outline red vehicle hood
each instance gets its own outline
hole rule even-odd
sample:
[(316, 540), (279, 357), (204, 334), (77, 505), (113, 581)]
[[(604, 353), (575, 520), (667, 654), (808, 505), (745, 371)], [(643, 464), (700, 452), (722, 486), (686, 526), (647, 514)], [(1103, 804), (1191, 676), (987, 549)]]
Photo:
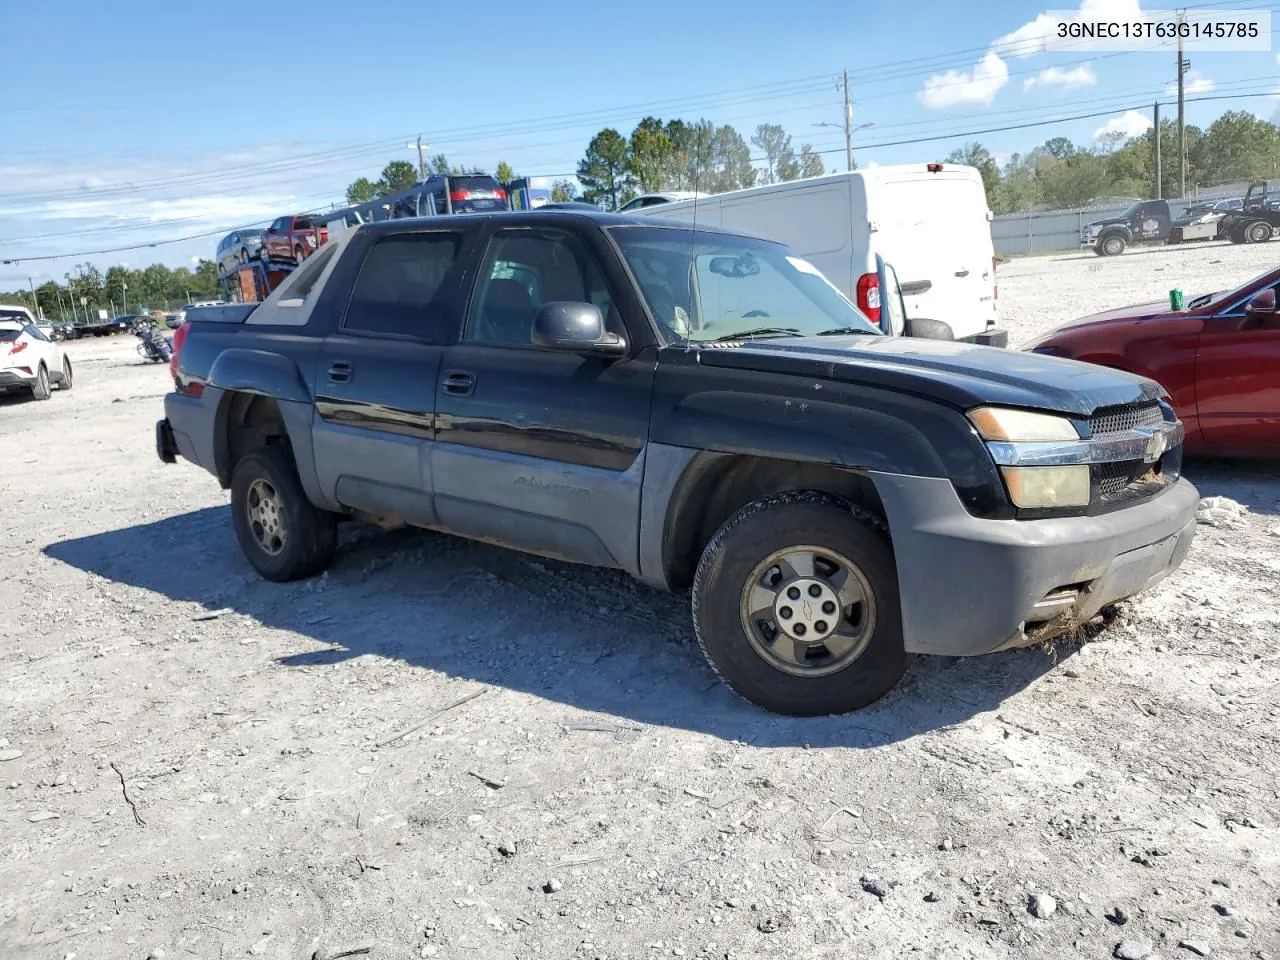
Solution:
[(1162, 300), (1145, 304), (1133, 305), (1117, 308), (1089, 315), (1061, 325), (1056, 330), (1064, 330), (1082, 326), (1103, 323), (1112, 321), (1131, 320), (1170, 313), (1168, 300)]

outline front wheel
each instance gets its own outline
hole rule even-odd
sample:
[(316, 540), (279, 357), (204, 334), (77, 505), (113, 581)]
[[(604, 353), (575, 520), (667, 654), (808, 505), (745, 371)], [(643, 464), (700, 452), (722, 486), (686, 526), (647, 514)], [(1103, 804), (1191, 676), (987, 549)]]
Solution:
[(295, 263), (299, 265), (302, 263), (306, 256), (305, 249), (301, 246), (295, 247), (294, 254)]
[(1127, 244), (1123, 237), (1117, 235), (1113, 235), (1104, 239), (1100, 244), (1100, 248), (1104, 256), (1116, 256), (1122, 254), (1126, 248)]
[(766, 709), (790, 715), (828, 715), (856, 710), (878, 700), (898, 682), (906, 668), (896, 570), (883, 523), (871, 513), (817, 492), (790, 492), (759, 500), (743, 508), (721, 527), (705, 548), (693, 584), (693, 621), (701, 649), (717, 674), (741, 696)]
[(70, 359), (64, 356), (62, 363), (62, 376), (59, 385), (59, 389), (63, 391), (68, 391), (72, 389), (73, 383), (73, 372)]
[(329, 566), (336, 548), (337, 517), (316, 507), (306, 498), (289, 447), (276, 445), (260, 448), (241, 459), (233, 471), (231, 487), (231, 506), (234, 529), (244, 555), (265, 579), (275, 581), (290, 581), (313, 576)]

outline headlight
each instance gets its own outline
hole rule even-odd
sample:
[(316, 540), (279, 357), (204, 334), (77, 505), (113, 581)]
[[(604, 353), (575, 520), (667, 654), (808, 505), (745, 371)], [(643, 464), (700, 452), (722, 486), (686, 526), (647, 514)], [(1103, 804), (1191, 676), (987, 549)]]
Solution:
[[(1087, 464), (1020, 466), (1006, 463), (999, 466), (1012, 502), (1016, 507), (1031, 509), (1085, 507), (1091, 502), (1091, 467)], [(1004, 444), (1077, 443), (1082, 439), (1069, 418), (1056, 415), (1009, 408), (985, 407), (970, 411), (969, 419), (982, 437), (988, 442), (998, 463), (1001, 458), (998, 452)]]
[(1019, 508), (1055, 508), (1088, 506), (1091, 499), (1091, 474), (1089, 465), (1023, 467), (1005, 466), (1001, 469), (1012, 502)]
[(1072, 441), (1080, 439), (1079, 434), (1069, 419), (1061, 416), (1009, 408), (983, 407), (969, 412), (969, 418), (984, 439), (990, 441)]

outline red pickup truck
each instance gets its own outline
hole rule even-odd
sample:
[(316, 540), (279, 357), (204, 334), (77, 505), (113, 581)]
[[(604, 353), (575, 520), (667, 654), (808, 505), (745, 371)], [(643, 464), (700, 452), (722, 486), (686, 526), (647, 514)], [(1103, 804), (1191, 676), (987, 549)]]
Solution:
[(301, 262), (328, 240), (327, 229), (318, 223), (313, 224), (312, 218), (304, 215), (279, 217), (265, 231), (259, 257), (266, 263), (275, 260)]

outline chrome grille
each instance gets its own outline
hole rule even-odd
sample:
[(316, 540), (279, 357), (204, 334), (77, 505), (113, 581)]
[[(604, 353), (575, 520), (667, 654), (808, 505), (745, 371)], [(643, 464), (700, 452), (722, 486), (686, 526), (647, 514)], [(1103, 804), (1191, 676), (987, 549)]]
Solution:
[(1162, 423), (1164, 419), (1160, 405), (1156, 402), (1099, 408), (1089, 420), (1093, 438), (1123, 432), (1141, 427), (1153, 427)]

